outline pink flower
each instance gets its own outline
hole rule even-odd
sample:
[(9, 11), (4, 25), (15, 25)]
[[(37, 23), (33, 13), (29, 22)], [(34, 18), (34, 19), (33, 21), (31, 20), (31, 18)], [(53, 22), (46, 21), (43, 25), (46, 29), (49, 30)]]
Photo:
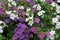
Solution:
[(40, 19), (39, 18), (35, 18), (35, 22), (38, 23), (40, 22)]
[(37, 33), (37, 29), (34, 27), (32, 27), (31, 30), (33, 33)]
[(52, 0), (46, 0), (44, 1), (52, 3), (54, 1)]
[(49, 37), (50, 36), (50, 32), (46, 32), (47, 37)]
[(27, 13), (23, 11), (21, 12), (22, 16), (25, 16), (26, 14)]
[(44, 34), (40, 34), (39, 37), (39, 38), (43, 39), (44, 38)]

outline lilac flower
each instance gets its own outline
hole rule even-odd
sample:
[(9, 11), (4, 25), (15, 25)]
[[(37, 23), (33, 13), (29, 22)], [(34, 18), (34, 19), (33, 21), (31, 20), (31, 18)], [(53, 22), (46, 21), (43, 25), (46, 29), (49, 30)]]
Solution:
[(0, 10), (0, 16), (3, 16), (1, 15), (5, 12), (4, 11), (1, 7)]
[(44, 38), (44, 34), (40, 34), (39, 37), (39, 38), (43, 39)]
[(47, 37), (50, 37), (50, 32), (46, 32)]
[(29, 4), (34, 5), (35, 4), (34, 0), (27, 0), (27, 1)]
[(40, 19), (39, 18), (35, 18), (35, 22), (38, 23), (40, 22)]
[(31, 30), (33, 33), (37, 33), (37, 29), (34, 27), (32, 27)]

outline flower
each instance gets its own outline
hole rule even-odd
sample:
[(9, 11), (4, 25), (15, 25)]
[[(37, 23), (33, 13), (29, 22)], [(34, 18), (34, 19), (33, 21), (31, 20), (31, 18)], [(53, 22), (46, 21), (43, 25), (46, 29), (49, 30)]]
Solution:
[(55, 27), (57, 28), (55, 29), (60, 29), (60, 22), (57, 22)]
[(9, 23), (9, 19), (8, 18), (3, 21), (7, 24)]
[(58, 22), (58, 18), (52, 18), (52, 23), (54, 24)]
[(37, 4), (37, 10), (41, 10), (41, 8), (40, 4)]
[(28, 25), (32, 26), (34, 22), (33, 21), (29, 21), (28, 24)]
[(60, 0), (57, 0), (58, 3), (60, 3)]
[(43, 39), (44, 38), (44, 34), (39, 34), (39, 38)]
[(1, 26), (0, 27), (0, 33), (3, 33), (3, 30)]
[(24, 8), (24, 6), (20, 6), (17, 8), (23, 10)]
[(9, 16), (12, 12), (13, 11), (5, 11)]
[(16, 6), (17, 5), (15, 1), (14, 2), (13, 0), (12, 5)]
[(33, 38), (33, 34), (30, 34), (30, 37)]
[(0, 10), (0, 16), (3, 16), (1, 15), (5, 12), (4, 11), (1, 7)]
[(18, 17), (17, 13), (16, 15), (12, 13), (11, 15), (10, 13), (10, 19), (14, 20), (14, 18), (18, 18)]
[(31, 30), (33, 33), (37, 33), (37, 29), (34, 27), (32, 27)]
[(21, 17), (18, 18), (19, 22), (23, 23), (24, 21), (25, 23), (25, 19)]
[(25, 16), (26, 14), (27, 13), (23, 11), (21, 12), (22, 16)]
[(57, 13), (60, 13), (60, 6), (57, 5), (56, 10)]
[(27, 0), (27, 1), (29, 4), (34, 5), (35, 4), (34, 0)]
[(38, 23), (40, 22), (40, 19), (39, 18), (35, 18), (35, 22)]
[(46, 32), (47, 37), (50, 37), (50, 32)]
[(46, 12), (42, 10), (38, 12), (37, 15), (39, 16), (44, 15), (42, 14)]
[(43, 23), (40, 24), (42, 28), (44, 25)]
[(51, 30), (50, 34), (51, 34), (52, 37), (55, 33), (55, 30)]
[(52, 3), (54, 1), (52, 0), (46, 0), (44, 1)]

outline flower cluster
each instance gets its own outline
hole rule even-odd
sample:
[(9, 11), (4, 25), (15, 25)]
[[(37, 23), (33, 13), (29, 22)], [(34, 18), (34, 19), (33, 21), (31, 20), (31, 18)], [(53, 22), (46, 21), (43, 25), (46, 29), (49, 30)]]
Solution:
[(59, 35), (60, 32), (57, 31), (60, 31), (60, 6), (52, 0), (3, 0), (5, 1), (0, 1), (0, 34), (6, 38), (3, 40), (55, 40), (57, 38), (59, 40), (58, 37), (59, 39), (60, 33)]

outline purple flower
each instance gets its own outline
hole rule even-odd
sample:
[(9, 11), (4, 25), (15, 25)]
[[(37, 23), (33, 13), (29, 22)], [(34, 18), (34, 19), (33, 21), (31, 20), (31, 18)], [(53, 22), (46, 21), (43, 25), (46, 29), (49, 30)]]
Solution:
[(23, 22), (21, 23), (25, 22), (25, 19), (21, 17), (18, 18), (19, 22)]
[(33, 14), (36, 10), (36, 8), (32, 8), (32, 12)]
[(1, 5), (3, 10), (5, 10), (5, 3), (4, 2), (0, 2)]
[(9, 23), (9, 19), (8, 18), (3, 21), (7, 24)]
[(40, 24), (42, 28), (44, 25), (43, 23)]
[(27, 13), (23, 11), (21, 12), (22, 16), (25, 16), (26, 14)]
[(33, 33), (37, 33), (37, 29), (34, 27), (32, 27), (31, 30)]
[(35, 22), (38, 23), (40, 22), (40, 19), (39, 18), (35, 18)]
[(17, 27), (26, 28), (27, 28), (27, 25), (20, 23), (19, 24), (18, 22)]
[(44, 34), (40, 34), (39, 37), (39, 38), (43, 39), (44, 38)]
[(30, 34), (30, 37), (33, 38), (33, 34)]
[(46, 32), (47, 37), (50, 37), (50, 32)]
[(46, 0), (44, 1), (52, 3), (54, 1), (52, 0)]
[(1, 15), (5, 12), (4, 11), (1, 7), (0, 12), (0, 16), (3, 16)]
[(35, 4), (34, 0), (27, 0), (27, 1), (29, 4), (34, 5)]
[(19, 15), (18, 8), (17, 6), (13, 6), (13, 12), (15, 9), (17, 15), (18, 13)]

